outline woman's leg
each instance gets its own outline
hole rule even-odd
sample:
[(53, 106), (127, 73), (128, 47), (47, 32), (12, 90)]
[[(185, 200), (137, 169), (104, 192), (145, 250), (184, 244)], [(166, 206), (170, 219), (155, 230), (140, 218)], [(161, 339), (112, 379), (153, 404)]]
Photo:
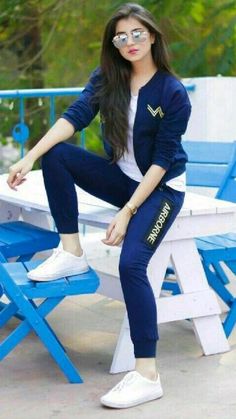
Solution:
[(156, 304), (152, 288), (147, 277), (147, 266), (150, 259), (175, 219), (183, 203), (184, 194), (167, 187), (155, 190), (139, 209), (136, 215), (131, 219), (123, 245), (120, 260), (120, 278), (127, 309), (130, 327), (131, 338), (134, 345), (134, 352), (136, 360), (136, 370), (149, 379), (155, 380), (157, 374), (155, 361), (156, 351), (156, 343), (158, 339), (157, 320)]
[(77, 274), (85, 272), (89, 269), (87, 261), (80, 244), (78, 229), (78, 205), (75, 184), (95, 196), (120, 207), (128, 200), (128, 179), (119, 168), (116, 164), (111, 164), (105, 159), (78, 147), (65, 143), (60, 143), (52, 148), (42, 157), (42, 167), (45, 186), (51, 212), (62, 241), (62, 250), (58, 249), (53, 252), (52, 256), (36, 268), (28, 273), (28, 277), (32, 280), (39, 281), (43, 281), (54, 280), (60, 277)]
[(163, 188), (155, 190), (139, 208), (137, 213), (133, 216), (128, 226), (122, 249), (119, 266), (121, 283), (129, 319), (131, 339), (134, 345), (134, 353), (136, 360), (135, 371), (130, 372), (113, 388), (101, 398), (101, 403), (107, 406), (117, 408), (125, 408), (133, 406), (162, 397), (163, 393), (159, 374), (156, 368), (156, 345), (158, 338), (156, 305), (153, 291), (147, 277), (147, 266), (150, 259), (166, 233), (175, 219), (183, 203), (184, 194), (164, 186)]
[(60, 234), (73, 234), (78, 232), (78, 205), (75, 184), (79, 186), (89, 193), (114, 205), (120, 207), (124, 205), (128, 198), (127, 175), (126, 177), (116, 164), (110, 164), (108, 160), (87, 151), (79, 147), (65, 143), (59, 143), (48, 151), (42, 158), (42, 168), (45, 186), (48, 198), (50, 209), (58, 230)]

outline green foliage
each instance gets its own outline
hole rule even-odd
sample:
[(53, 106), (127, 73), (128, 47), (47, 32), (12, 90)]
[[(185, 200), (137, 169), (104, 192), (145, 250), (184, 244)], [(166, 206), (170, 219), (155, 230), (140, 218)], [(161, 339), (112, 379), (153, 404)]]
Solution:
[[(64, 87), (83, 86), (86, 82), (90, 73), (99, 63), (100, 50), (104, 24), (115, 8), (125, 2), (117, 0), (104, 0), (100, 2), (93, 0), (1, 0), (0, 5), (0, 89), (14, 89), (38, 87)], [(174, 69), (182, 77), (207, 76), (214, 76), (220, 73), (225, 76), (234, 76), (236, 72), (236, 1), (222, 0), (141, 0), (137, 2), (150, 10), (155, 16), (168, 41)], [(48, 104), (45, 100), (43, 105), (39, 107), (38, 99), (27, 103), (27, 122), (31, 129), (31, 137), (37, 140), (48, 127)], [(0, 104), (1, 132), (2, 138), (9, 136), (13, 125), (18, 122), (18, 103), (11, 110), (8, 106), (12, 101), (5, 101)], [(87, 144), (89, 148), (97, 152), (102, 153), (99, 130), (99, 121), (97, 117), (87, 130)], [(61, 99), (57, 105), (57, 111), (58, 117), (68, 104), (67, 100)], [(79, 143), (79, 135), (75, 140)]]

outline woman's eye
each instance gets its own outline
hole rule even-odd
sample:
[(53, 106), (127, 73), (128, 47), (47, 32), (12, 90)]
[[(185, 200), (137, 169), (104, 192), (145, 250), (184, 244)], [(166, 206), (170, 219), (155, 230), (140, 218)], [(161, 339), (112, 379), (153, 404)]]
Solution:
[(140, 36), (140, 32), (137, 31), (133, 33), (133, 37), (136, 38)]

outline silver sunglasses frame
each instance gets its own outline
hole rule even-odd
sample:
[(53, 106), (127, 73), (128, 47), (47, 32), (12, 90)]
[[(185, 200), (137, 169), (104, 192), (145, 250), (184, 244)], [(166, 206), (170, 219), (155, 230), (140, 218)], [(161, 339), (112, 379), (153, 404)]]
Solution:
[[(134, 43), (140, 43), (144, 42), (147, 38), (148, 32), (147, 30), (133, 30), (135, 31), (131, 31), (131, 33), (132, 39)], [(118, 49), (119, 49), (126, 46), (128, 41), (128, 36), (127, 34), (123, 34), (121, 35), (117, 35), (113, 37), (112, 42), (114, 46)], [(116, 43), (116, 39), (120, 39), (121, 36), (125, 36), (126, 40), (125, 44), (121, 44), (119, 47)], [(141, 38), (136, 39), (134, 38), (133, 33), (137, 32), (135, 33), (140, 32), (138, 33), (142, 34), (146, 37), (139, 39)]]

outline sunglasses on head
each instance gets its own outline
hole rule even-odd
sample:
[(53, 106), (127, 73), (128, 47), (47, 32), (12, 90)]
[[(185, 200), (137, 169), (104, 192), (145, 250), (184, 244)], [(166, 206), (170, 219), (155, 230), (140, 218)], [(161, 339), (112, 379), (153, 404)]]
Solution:
[[(124, 33), (114, 36), (112, 41), (114, 46), (119, 49), (127, 45), (128, 41), (128, 34)], [(145, 41), (146, 41), (148, 33), (147, 31), (141, 30), (135, 30), (131, 31), (131, 36), (134, 43), (141, 43)]]

